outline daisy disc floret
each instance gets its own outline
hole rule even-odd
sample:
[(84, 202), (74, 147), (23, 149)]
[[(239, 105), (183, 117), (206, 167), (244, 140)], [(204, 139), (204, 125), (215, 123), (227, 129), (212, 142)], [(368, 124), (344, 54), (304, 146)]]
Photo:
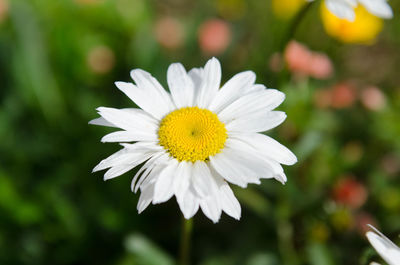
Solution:
[(164, 202), (175, 196), (183, 215), (189, 220), (200, 208), (206, 216), (216, 223), (220, 218), (222, 211), (236, 219), (241, 217), (241, 208), (230, 187), (229, 183), (245, 188), (250, 183), (259, 184), (261, 178), (274, 178), (283, 183), (287, 180), (281, 164), (291, 165), (297, 162), (296, 156), (288, 149), (268, 136), (261, 133), (277, 126), (285, 120), (286, 113), (273, 110), (284, 101), (284, 94), (274, 89), (267, 89), (264, 85), (255, 84), (255, 74), (250, 71), (242, 72), (234, 76), (221, 87), (221, 69), (219, 61), (212, 57), (203, 68), (196, 68), (187, 72), (180, 63), (171, 64), (167, 71), (168, 93), (155, 78), (145, 71), (137, 69), (131, 71), (131, 76), (135, 83), (115, 82), (116, 86), (132, 100), (139, 108), (120, 109), (101, 107), (97, 109), (101, 117), (91, 121), (91, 124), (120, 128), (121, 130), (108, 134), (102, 138), (102, 142), (119, 142), (123, 148), (98, 164), (92, 171), (107, 170), (104, 176), (105, 180), (117, 177), (140, 165), (132, 181), (131, 187), (134, 192), (141, 191), (137, 208), (140, 213), (151, 204), (156, 204)]
[(217, 115), (206, 109), (201, 109), (197, 107), (186, 107), (173, 111), (164, 118), (161, 121), (158, 133), (159, 139), (159, 144), (165, 148), (171, 155), (179, 161), (189, 161), (193, 162), (200, 161), (206, 161), (209, 157), (219, 153), (224, 146), (227, 136), (225, 125), (219, 120)]

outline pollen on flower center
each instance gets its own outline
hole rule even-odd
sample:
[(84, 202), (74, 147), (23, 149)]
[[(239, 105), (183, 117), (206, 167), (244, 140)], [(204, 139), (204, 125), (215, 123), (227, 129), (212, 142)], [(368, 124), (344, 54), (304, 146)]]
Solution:
[(210, 156), (217, 154), (224, 146), (227, 136), (225, 126), (218, 118), (216, 114), (206, 109), (201, 109), (197, 107), (186, 107), (174, 111), (170, 113), (162, 119), (158, 133), (159, 144), (165, 148), (169, 153), (179, 161), (189, 161), (194, 162), (198, 160), (204, 161)]

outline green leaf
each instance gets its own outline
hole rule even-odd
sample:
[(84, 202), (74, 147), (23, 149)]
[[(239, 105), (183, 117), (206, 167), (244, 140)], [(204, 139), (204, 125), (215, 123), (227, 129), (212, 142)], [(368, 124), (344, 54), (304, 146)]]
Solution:
[(159, 264), (167, 265), (171, 265), (175, 264), (172, 258), (156, 245), (144, 236), (139, 234), (131, 234), (126, 238), (125, 243), (125, 247), (129, 253), (133, 254), (137, 259), (137, 263), (141, 265), (161, 265)]
[(331, 253), (328, 248), (324, 245), (315, 243), (308, 246), (307, 251), (308, 256), (309, 264), (314, 265), (333, 265), (335, 264)]

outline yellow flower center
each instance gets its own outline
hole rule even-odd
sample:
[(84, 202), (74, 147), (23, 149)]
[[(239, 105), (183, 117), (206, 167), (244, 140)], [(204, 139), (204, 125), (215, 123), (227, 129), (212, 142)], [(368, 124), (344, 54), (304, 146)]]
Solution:
[(162, 119), (158, 133), (159, 144), (165, 148), (169, 153), (179, 161), (189, 161), (194, 162), (198, 160), (203, 161), (220, 152), (223, 147), (227, 137), (225, 126), (218, 118), (216, 114), (206, 109), (201, 109), (197, 107), (186, 107), (174, 111), (170, 113)]

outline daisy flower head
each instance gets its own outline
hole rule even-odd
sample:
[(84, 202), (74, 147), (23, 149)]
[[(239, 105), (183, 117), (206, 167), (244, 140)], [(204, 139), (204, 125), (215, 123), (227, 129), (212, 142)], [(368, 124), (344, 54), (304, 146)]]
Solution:
[[(356, 16), (354, 10), (358, 5), (362, 5), (369, 12), (374, 15), (381, 18), (388, 19), (393, 17), (393, 12), (390, 6), (387, 2), (387, 0), (325, 0), (324, 3), (329, 10), (334, 14), (340, 18), (349, 20), (350, 21), (354, 21)], [(313, 0), (307, 0), (310, 1), (315, 1)]]
[(131, 186), (132, 190), (141, 192), (137, 207), (140, 214), (150, 203), (155, 204), (165, 202), (175, 196), (181, 210), (186, 219), (191, 218), (200, 208), (206, 216), (214, 222), (218, 222), (222, 211), (238, 220), (241, 215), (241, 208), (228, 183), (244, 187), (251, 183), (259, 184), (261, 178), (274, 178), (283, 183), (287, 180), (281, 164), (291, 165), (297, 162), (296, 156), (288, 149), (273, 139), (261, 133), (277, 126), (285, 120), (286, 113), (273, 110), (282, 103), (285, 97), (283, 93), (255, 83), (256, 75), (250, 70), (235, 75), (220, 88), (221, 78), (221, 67), (217, 58), (211, 58), (203, 68), (196, 68), (187, 72), (181, 64), (175, 63), (170, 65), (167, 72), (167, 81), (170, 93), (166, 91), (156, 79), (143, 70), (135, 69), (130, 72), (134, 83), (118, 82), (114, 84), (133, 101), (139, 108), (120, 109), (101, 107), (97, 109), (101, 117), (91, 121), (91, 124), (114, 127), (122, 129), (104, 136), (101, 142), (120, 142), (123, 148), (98, 164), (92, 171), (108, 169), (104, 176), (105, 180), (117, 177), (138, 166), (142, 165), (134, 177)]
[[(371, 225), (368, 226), (374, 231), (370, 231), (366, 233), (366, 235), (369, 241), (374, 248), (383, 259), (390, 265), (400, 265), (400, 248), (374, 227)], [(378, 264), (376, 263), (371, 263), (374, 264)]]

